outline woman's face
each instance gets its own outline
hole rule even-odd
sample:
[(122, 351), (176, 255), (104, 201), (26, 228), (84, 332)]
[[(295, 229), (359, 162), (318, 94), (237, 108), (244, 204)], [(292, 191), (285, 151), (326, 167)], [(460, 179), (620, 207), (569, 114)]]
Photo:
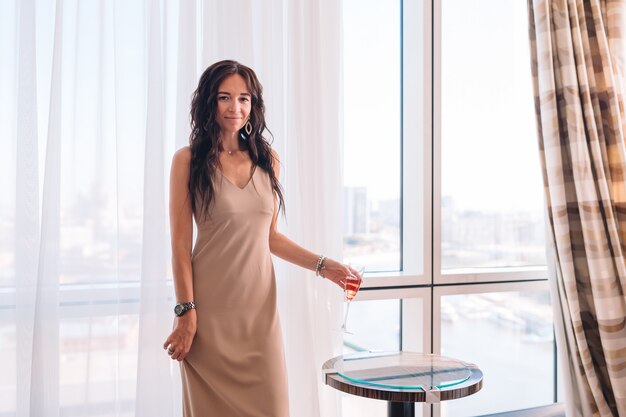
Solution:
[(251, 96), (244, 79), (240, 74), (233, 74), (224, 79), (218, 88), (217, 99), (217, 122), (220, 127), (223, 134), (230, 134), (237, 133), (244, 125), (248, 120), (251, 109)]

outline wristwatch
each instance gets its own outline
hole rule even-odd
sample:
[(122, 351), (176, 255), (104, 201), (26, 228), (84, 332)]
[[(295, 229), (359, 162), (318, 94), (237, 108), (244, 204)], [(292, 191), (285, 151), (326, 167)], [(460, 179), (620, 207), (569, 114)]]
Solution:
[(196, 308), (195, 304), (192, 300), (191, 302), (177, 303), (174, 308), (174, 311), (175, 315), (179, 317), (184, 315), (187, 312), (192, 309)]

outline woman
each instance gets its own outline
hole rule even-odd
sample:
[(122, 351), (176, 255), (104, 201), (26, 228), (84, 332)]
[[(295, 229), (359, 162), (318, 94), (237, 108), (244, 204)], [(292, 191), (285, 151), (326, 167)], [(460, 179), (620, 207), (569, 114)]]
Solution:
[[(233, 61), (221, 61), (210, 66), (202, 75), (192, 100), (190, 145), (177, 151), (173, 158), (170, 182), (170, 211), (173, 275), (177, 302), (173, 330), (163, 345), (171, 358), (180, 361), (183, 386), (183, 408), (185, 417), (257, 417), (288, 417), (287, 383), (281, 332), (276, 303), (276, 287), (271, 254), (313, 271), (343, 288), (344, 279), (350, 274), (360, 277), (357, 271), (339, 262), (311, 252), (299, 246), (277, 230), (277, 216), (284, 203), (279, 177), (279, 159), (263, 135), (266, 129), (261, 85), (252, 69)], [(192, 218), (196, 220), (198, 235), (192, 252)]]

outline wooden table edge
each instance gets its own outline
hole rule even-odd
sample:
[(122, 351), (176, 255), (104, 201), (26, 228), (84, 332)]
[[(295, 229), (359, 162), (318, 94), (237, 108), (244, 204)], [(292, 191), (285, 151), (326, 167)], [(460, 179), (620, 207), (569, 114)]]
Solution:
[[(406, 389), (379, 387), (356, 382), (345, 378), (340, 375), (333, 369), (335, 362), (342, 357), (337, 357), (327, 361), (323, 366), (323, 370), (325, 374), (325, 383), (331, 387), (346, 393), (367, 398), (396, 402), (427, 402), (426, 392), (419, 389)], [(462, 382), (451, 386), (441, 388), (439, 391), (439, 401), (443, 401), (462, 398), (473, 394), (477, 392), (482, 388), (483, 382), (483, 373), (474, 365), (468, 365), (471, 370), (471, 374), (468, 380)]]

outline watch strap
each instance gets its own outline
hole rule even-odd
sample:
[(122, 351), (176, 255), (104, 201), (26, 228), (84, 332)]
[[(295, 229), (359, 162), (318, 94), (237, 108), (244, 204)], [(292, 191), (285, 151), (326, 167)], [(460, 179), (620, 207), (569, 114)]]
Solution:
[(174, 311), (177, 316), (181, 316), (183, 315), (190, 310), (196, 308), (195, 303), (192, 301), (188, 302), (177, 303), (174, 309)]

